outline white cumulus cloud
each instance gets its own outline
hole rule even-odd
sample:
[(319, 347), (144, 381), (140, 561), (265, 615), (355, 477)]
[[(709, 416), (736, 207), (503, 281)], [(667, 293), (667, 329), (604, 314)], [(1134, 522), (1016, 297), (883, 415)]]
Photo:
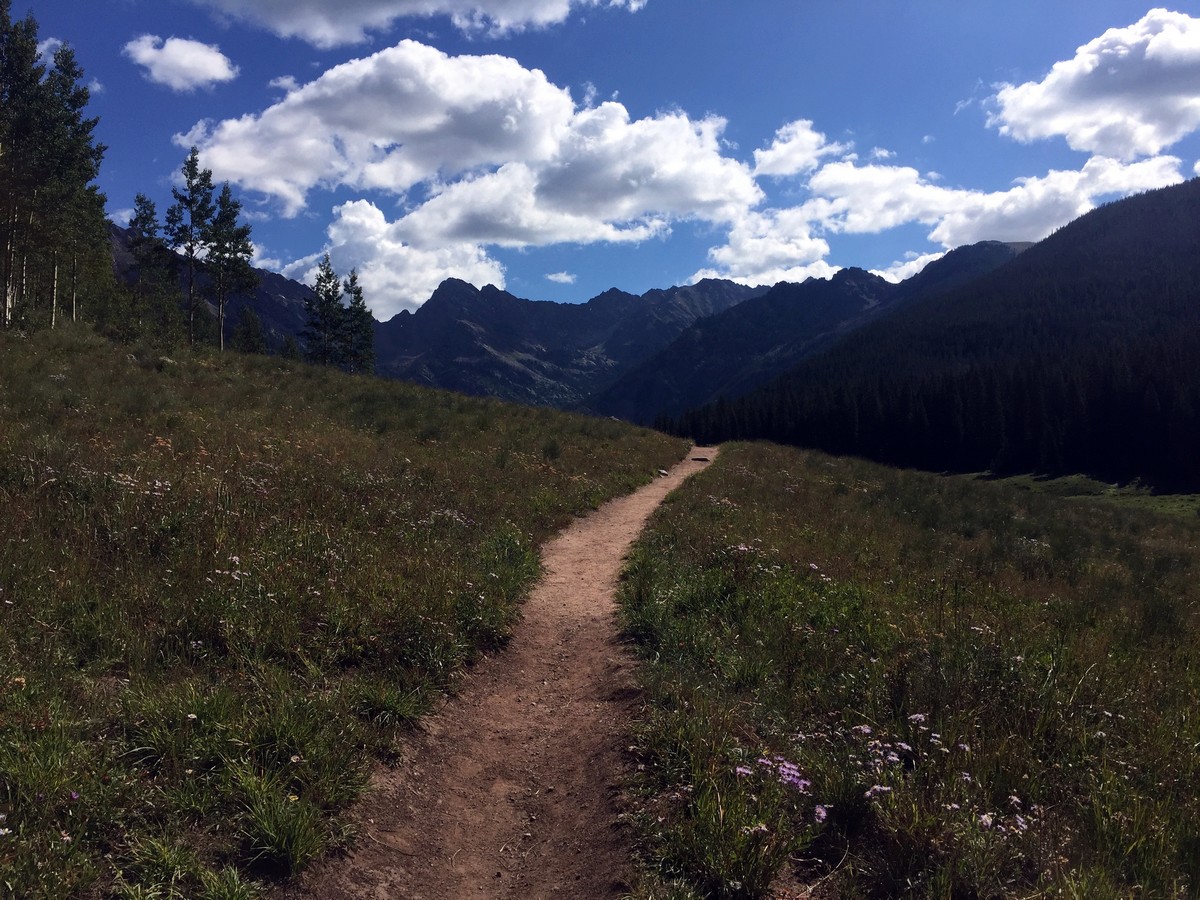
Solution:
[[(551, 84), (542, 73), (502, 56), (453, 56), (407, 40), (393, 48), (335, 67), (303, 87), (277, 82), (288, 94), (263, 112), (217, 123), (202, 123), (176, 139), (183, 147), (195, 143), (216, 177), (273, 197), (287, 216), (306, 210), (313, 191), (346, 188), (401, 197), (409, 204), (390, 222), (373, 200), (340, 206), (329, 238), (336, 263), (339, 240), (355, 247), (365, 286), (373, 276), (389, 307), (414, 306), (428, 297), (430, 276), (385, 278), (385, 271), (431, 273), (502, 281), (503, 273), (486, 247), (519, 248), (564, 243), (633, 243), (667, 235), (674, 222), (686, 220), (722, 225), (741, 220), (764, 196), (747, 165), (724, 155), (724, 119), (712, 116), (697, 120), (674, 110), (635, 120), (618, 101), (577, 107), (568, 91)], [(375, 243), (380, 265), (371, 266), (364, 249)]]
[(143, 68), (148, 79), (180, 92), (190, 91), (202, 87), (207, 87), (236, 78), (239, 70), (217, 47), (192, 40), (173, 37), (164, 40), (160, 36), (146, 34), (129, 41), (124, 47), (124, 55)]
[(812, 120), (800, 119), (787, 124), (778, 130), (770, 147), (754, 151), (755, 175), (790, 176), (809, 172), (816, 168), (825, 156), (845, 154), (850, 151), (852, 145), (829, 142), (824, 134), (814, 129)]
[[(405, 309), (417, 309), (447, 277), (455, 277), (477, 285), (493, 284), (503, 289), (505, 282), (504, 268), (478, 245), (462, 243), (420, 248), (407, 243), (394, 224), (389, 223), (381, 210), (367, 200), (355, 200), (334, 208), (334, 219), (328, 229), (328, 251), (335, 269), (342, 274), (357, 269), (367, 304), (378, 319), (385, 320)], [(312, 283), (320, 256), (319, 252), (282, 268), (283, 274)]]
[(308, 192), (316, 187), (348, 186), (402, 194), (417, 183), (515, 159), (534, 160), (551, 156), (575, 108), (568, 92), (551, 84), (540, 71), (525, 69), (512, 59), (499, 56), (452, 56), (413, 40), (333, 68), (309, 83), (292, 91), (261, 113), (213, 124), (203, 123), (176, 140), (184, 147), (196, 142), (216, 176), (280, 199), (288, 216), (303, 210)]
[(749, 285), (770, 284), (782, 281), (801, 282), (810, 277), (826, 278), (838, 271), (825, 260), (831, 250), (826, 240), (813, 234), (814, 224), (802, 207), (748, 213), (730, 229), (728, 241), (725, 245), (711, 249), (708, 254), (712, 267), (703, 269), (691, 276), (694, 282), (704, 278), (725, 278)]
[[(1162, 156), (1130, 163), (1104, 157), (1093, 157), (1078, 171), (1054, 170), (1043, 176), (1018, 179), (1008, 190), (990, 192), (942, 186), (909, 166), (858, 163), (851, 158), (823, 164), (806, 182), (810, 197), (792, 208), (752, 211), (731, 227), (727, 243), (709, 250), (711, 266), (693, 277), (724, 277), (750, 284), (802, 280), (801, 276), (826, 277), (837, 269), (826, 260), (831, 250), (823, 235), (879, 233), (915, 223), (929, 227), (928, 239), (947, 249), (984, 240), (1036, 241), (1088, 211), (1104, 200), (1181, 182), (1179, 158)], [(909, 277), (938, 255), (925, 251), (877, 270), (892, 281)]]
[(1062, 136), (1073, 149), (1127, 161), (1156, 154), (1200, 128), (1200, 19), (1162, 9), (1151, 9), (1139, 22), (1124, 28), (1113, 28), (1079, 48), (1072, 59), (1058, 62), (1041, 81), (1002, 85), (994, 99), (994, 110), (987, 120), (1003, 134), (1023, 142)]
[(921, 254), (913, 252), (908, 253), (903, 260), (896, 261), (886, 268), (880, 269), (872, 269), (871, 272), (893, 283), (899, 283), (917, 274), (931, 263), (945, 256), (945, 251), (931, 253)]
[(558, 284), (571, 285), (576, 283), (577, 277), (575, 274), (563, 271), (564, 272), (549, 273), (545, 275), (545, 279)]
[(369, 33), (386, 31), (400, 18), (448, 15), (462, 31), (498, 34), (551, 25), (564, 21), (574, 8), (604, 6), (640, 10), (648, 0), (192, 0), (196, 4), (210, 8), (227, 17), (257, 24), (283, 37), (296, 37), (323, 48), (366, 41)]

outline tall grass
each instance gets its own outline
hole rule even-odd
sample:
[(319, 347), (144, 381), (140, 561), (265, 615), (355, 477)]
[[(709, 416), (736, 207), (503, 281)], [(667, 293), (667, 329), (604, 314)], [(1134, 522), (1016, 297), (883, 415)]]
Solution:
[(894, 470), (850, 460), (760, 445), (735, 445), (662, 507), (629, 563), (622, 597), (624, 624), (644, 653), (649, 704), (638, 742), (644, 768), (640, 821), (647, 860), (656, 877), (642, 894), (727, 897), (764, 897), (770, 884), (819, 884), (822, 897), (1196, 896), (1200, 879), (1200, 522), (1091, 501), (1069, 501), (1007, 486)]
[(684, 445), (655, 434), (601, 421), (431, 391), (264, 358), (184, 353), (172, 361), (143, 348), (119, 350), (84, 331), (69, 328), (28, 338), (0, 334), (0, 892), (24, 897), (101, 895), (211, 897), (252, 896), (259, 877), (291, 872), (348, 837), (339, 815), (362, 789), (371, 756), (388, 759), (396, 737), (474, 657), (504, 645), (537, 567), (537, 544), (572, 515), (630, 489), (682, 454)]

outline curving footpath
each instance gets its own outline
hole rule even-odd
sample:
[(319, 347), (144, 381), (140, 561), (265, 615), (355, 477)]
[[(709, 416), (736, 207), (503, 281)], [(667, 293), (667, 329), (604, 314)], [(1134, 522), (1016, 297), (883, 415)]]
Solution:
[(625, 830), (618, 825), (620, 780), (629, 763), (624, 754), (636, 698), (633, 654), (618, 641), (614, 595), (624, 557), (651, 514), (670, 492), (716, 457), (715, 448), (694, 448), (685, 460), (647, 486), (580, 519), (542, 547), (543, 574), (523, 608), (523, 616), (506, 651), (475, 666), (456, 697), (425, 719), (397, 768), (379, 772), (355, 815), (360, 831), (354, 852), (318, 865), (285, 895), (290, 897), (455, 900), (462, 898), (601, 898), (618, 896), (629, 889), (631, 850)]

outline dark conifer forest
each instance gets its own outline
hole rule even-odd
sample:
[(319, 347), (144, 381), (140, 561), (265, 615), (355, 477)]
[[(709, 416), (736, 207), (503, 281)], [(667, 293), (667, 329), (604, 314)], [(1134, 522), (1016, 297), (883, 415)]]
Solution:
[(1119, 483), (1138, 480), (1161, 489), (1200, 490), (1200, 179), (1103, 206), (1062, 229), (990, 275), (946, 295), (912, 305), (862, 329), (758, 391), (731, 401), (720, 401), (659, 424), (700, 440), (765, 439), (936, 471), (1036, 472), (1052, 475), (1082, 473)]

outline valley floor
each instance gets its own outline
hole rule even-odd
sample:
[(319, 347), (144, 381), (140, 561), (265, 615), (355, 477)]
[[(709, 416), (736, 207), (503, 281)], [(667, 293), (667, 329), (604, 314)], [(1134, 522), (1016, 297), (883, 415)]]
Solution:
[(627, 766), (628, 731), (636, 696), (633, 656), (618, 639), (613, 597), (624, 556), (652, 512), (668, 494), (715, 456), (716, 450), (698, 448), (668, 474), (630, 496), (612, 502), (580, 520), (545, 546), (542, 558), (544, 575), (523, 608), (523, 617), (507, 650), (475, 667), (458, 696), (424, 721), (420, 732), (405, 749), (400, 766), (376, 772), (371, 789), (357, 811), (359, 834), (354, 851), (313, 868), (286, 896), (332, 898), (403, 897), (419, 900), (468, 897), (525, 898), (618, 896), (630, 890), (631, 838), (617, 823), (620, 810), (618, 780)]

